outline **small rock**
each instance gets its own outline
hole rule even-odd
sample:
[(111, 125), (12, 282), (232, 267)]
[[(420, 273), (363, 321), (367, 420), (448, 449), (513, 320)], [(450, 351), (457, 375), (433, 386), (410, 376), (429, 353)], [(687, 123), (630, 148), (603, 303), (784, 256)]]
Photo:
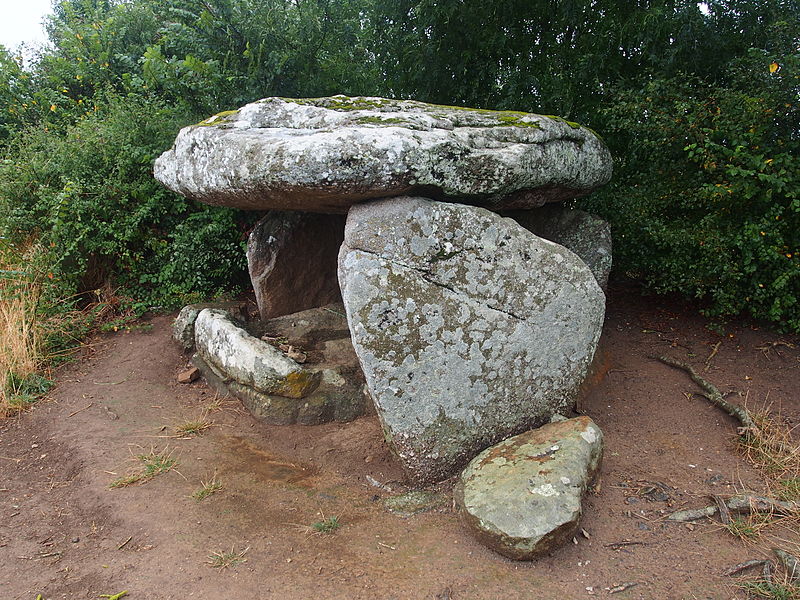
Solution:
[(602, 455), (602, 433), (589, 417), (583, 416), (562, 422), (548, 424), (508, 439), (486, 450), (473, 459), (461, 475), (454, 489), (454, 501), (465, 525), (478, 540), (502, 555), (517, 560), (531, 560), (547, 553), (572, 539), (578, 531), (582, 497), (599, 469)]
[(435, 492), (420, 490), (415, 490), (396, 496), (390, 497), (384, 501), (385, 507), (392, 513), (407, 517), (432, 510), (445, 504), (447, 500), (443, 495)]
[(71, 543), (73, 543), (74, 544), (79, 542), (80, 540), (80, 538), (79, 537), (75, 537), (71, 539)]
[(199, 369), (195, 367), (192, 367), (178, 374), (177, 379), (178, 383), (186, 384), (190, 383), (198, 379), (200, 375)]

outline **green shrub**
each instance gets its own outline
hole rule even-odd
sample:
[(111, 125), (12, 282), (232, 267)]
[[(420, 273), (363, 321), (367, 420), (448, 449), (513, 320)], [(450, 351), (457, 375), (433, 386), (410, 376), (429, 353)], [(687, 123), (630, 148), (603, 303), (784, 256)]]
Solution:
[(727, 83), (714, 85), (687, 77), (652, 81), (641, 89), (618, 91), (604, 112), (608, 124), (604, 130), (619, 159), (615, 181), (583, 204), (611, 221), (615, 239), (615, 260), (620, 269), (647, 282), (657, 292), (678, 292), (702, 299), (708, 316), (723, 318), (741, 313), (776, 323), (779, 328), (800, 332), (800, 150), (796, 99), (792, 90), (798, 71), (797, 55), (783, 57), (779, 66), (770, 56), (754, 55), (735, 66)]
[(0, 228), (18, 237), (33, 235), (50, 251), (55, 278), (60, 283), (62, 296), (105, 288), (121, 288), (121, 293), (135, 297), (139, 308), (149, 305), (173, 305), (177, 294), (192, 292), (205, 296), (235, 286), (242, 278), (245, 266), (241, 244), (241, 233), (232, 210), (200, 206), (166, 190), (152, 176), (153, 159), (170, 146), (179, 127), (192, 118), (151, 98), (139, 95), (118, 96), (108, 93), (101, 108), (68, 127), (64, 133), (44, 125), (21, 130), (11, 141), (0, 172)]

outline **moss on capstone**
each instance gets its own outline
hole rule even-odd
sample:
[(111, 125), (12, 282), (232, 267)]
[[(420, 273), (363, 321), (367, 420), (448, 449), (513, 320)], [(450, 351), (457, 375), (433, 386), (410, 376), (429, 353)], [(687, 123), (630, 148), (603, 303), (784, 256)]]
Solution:
[(223, 123), (230, 122), (234, 116), (238, 115), (239, 109), (222, 111), (194, 125), (197, 126), (205, 127), (209, 126), (217, 126)]
[(356, 118), (356, 122), (360, 124), (368, 124), (389, 125), (394, 124), (407, 125), (412, 124), (408, 121), (401, 118), (374, 116), (365, 116)]
[(564, 123), (573, 129), (579, 129), (582, 127), (579, 123), (566, 120), (562, 117), (554, 115), (543, 115), (545, 117), (555, 121)]

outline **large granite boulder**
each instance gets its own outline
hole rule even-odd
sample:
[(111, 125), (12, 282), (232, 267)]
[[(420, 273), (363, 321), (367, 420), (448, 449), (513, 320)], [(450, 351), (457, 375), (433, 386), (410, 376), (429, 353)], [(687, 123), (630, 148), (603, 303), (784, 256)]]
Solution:
[(611, 228), (607, 222), (582, 210), (566, 208), (558, 204), (551, 204), (531, 211), (514, 211), (503, 214), (512, 218), (536, 235), (564, 246), (579, 256), (593, 272), (601, 288), (605, 291), (612, 265), (612, 245)]
[(267, 98), (213, 117), (181, 131), (173, 147), (155, 162), (155, 177), (165, 185), (186, 197), (212, 204), (259, 210), (272, 209), (343, 213), (353, 204), (369, 199), (417, 193), (431, 197), (483, 206), (492, 210), (525, 209), (586, 194), (609, 180), (612, 168), (611, 155), (602, 141), (591, 130), (559, 118), (512, 111), (491, 111), (379, 98), (334, 96), (314, 99)]
[(343, 240), (345, 219), (341, 216), (279, 211), (271, 211), (255, 226), (248, 239), (247, 256), (249, 272), (261, 318), (268, 319), (326, 305), (341, 300), (336, 273), (338, 250)]
[(461, 475), (454, 489), (455, 505), (468, 529), (483, 543), (504, 556), (519, 560), (529, 560), (548, 553), (572, 538), (577, 531), (582, 511), (582, 498), (599, 469), (602, 457), (602, 433), (589, 417), (582, 417), (549, 424), (508, 439), (484, 451), (472, 460)]
[(481, 450), (502, 439), (548, 421), (552, 414), (569, 409), (592, 360), (603, 322), (605, 298), (590, 270), (574, 253), (554, 243), (538, 238), (513, 221), (484, 209), (405, 196), (352, 207), (339, 257), (339, 279), (354, 344), (387, 439), (412, 480), (420, 484), (447, 478)]

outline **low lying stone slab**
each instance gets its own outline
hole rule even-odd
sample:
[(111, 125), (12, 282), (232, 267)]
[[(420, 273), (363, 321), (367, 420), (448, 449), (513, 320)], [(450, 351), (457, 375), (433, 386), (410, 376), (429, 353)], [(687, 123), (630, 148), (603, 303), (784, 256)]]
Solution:
[[(332, 304), (325, 307), (309, 310), (264, 321), (248, 322), (236, 333), (254, 346), (256, 352), (266, 352), (272, 359), (277, 354), (318, 384), (310, 393), (302, 397), (288, 397), (277, 392), (267, 393), (237, 379), (222, 367), (219, 360), (206, 360), (197, 352), (192, 358), (193, 364), (200, 370), (208, 384), (220, 394), (236, 396), (252, 414), (268, 424), (279, 425), (299, 424), (314, 425), (332, 421), (348, 422), (364, 414), (369, 404), (364, 388), (364, 378), (350, 340), (343, 305)], [(197, 329), (201, 338), (208, 329), (201, 326)], [(302, 365), (290, 358), (290, 354), (303, 361)], [(200, 339), (198, 349), (209, 345)]]
[(195, 321), (195, 343), (199, 356), (221, 375), (231, 381), (260, 393), (290, 398), (303, 398), (311, 394), (319, 385), (322, 374), (309, 371), (269, 344), (252, 336), (245, 330), (232, 321), (229, 315), (223, 311), (212, 309), (204, 309), (198, 315)]
[(504, 556), (518, 560), (530, 560), (548, 553), (570, 540), (577, 531), (582, 512), (581, 499), (600, 468), (604, 438), (600, 430), (589, 417), (582, 417), (551, 423), (508, 439), (484, 451), (472, 460), (461, 475), (454, 489), (455, 505), (469, 531), (485, 545)]
[(173, 339), (186, 351), (192, 350), (195, 345), (195, 336), (194, 325), (198, 315), (203, 309), (212, 308), (224, 311), (237, 320), (242, 321), (246, 320), (247, 313), (245, 303), (239, 302), (210, 302), (208, 303), (197, 303), (184, 306), (179, 313), (173, 323)]
[(267, 98), (210, 118), (180, 131), (172, 148), (155, 161), (155, 177), (173, 191), (204, 203), (260, 210), (270, 209), (344, 213), (351, 205), (370, 199), (413, 194), (483, 206), (492, 210), (526, 209), (587, 194), (610, 179), (613, 164), (608, 149), (593, 131), (559, 118), (514, 111), (493, 111), (380, 98), (335, 96), (312, 99)]

